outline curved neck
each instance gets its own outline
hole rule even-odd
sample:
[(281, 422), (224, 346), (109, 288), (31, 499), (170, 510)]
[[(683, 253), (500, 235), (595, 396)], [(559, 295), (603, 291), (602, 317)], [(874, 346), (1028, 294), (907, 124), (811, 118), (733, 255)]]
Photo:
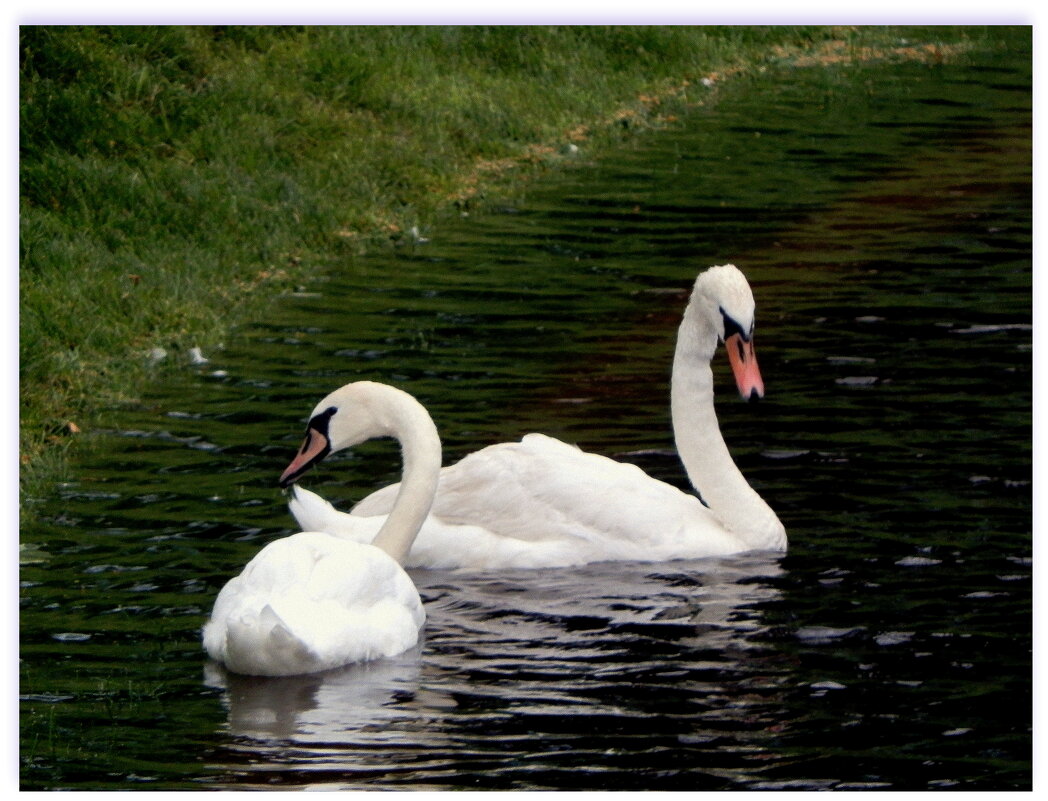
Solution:
[(713, 376), (710, 366), (718, 341), (713, 314), (715, 309), (709, 308), (696, 297), (687, 307), (678, 333), (671, 383), (671, 410), (676, 446), (690, 481), (716, 518), (729, 530), (757, 547), (777, 548), (785, 542), (784, 529), (774, 512), (748, 483), (734, 462), (722, 437), (714, 406)]
[(436, 492), (441, 464), (441, 443), (434, 423), (423, 407), (406, 393), (399, 393), (386, 400), (381, 413), (386, 434), (394, 437), (400, 442), (403, 462), (402, 477), (399, 490), (390, 513), (372, 543), (402, 564), (408, 553), (431, 508)]

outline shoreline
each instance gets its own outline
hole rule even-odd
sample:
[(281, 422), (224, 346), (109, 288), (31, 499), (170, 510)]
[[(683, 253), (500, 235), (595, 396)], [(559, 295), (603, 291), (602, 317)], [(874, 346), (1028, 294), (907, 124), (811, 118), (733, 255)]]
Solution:
[[(244, 94), (244, 107), (229, 119), (252, 121), (274, 140), (266, 149), (237, 153), (238, 141), (197, 141), (230, 129), (211, 128), (183, 79), (191, 70), (171, 67), (173, 79), (158, 78), (151, 91), (184, 103), (185, 133), (159, 142), (131, 131), (124, 148), (100, 140), (84, 154), (78, 141), (64, 151), (45, 142), (23, 159), (21, 296), (20, 507), (68, 475), (75, 451), (112, 410), (136, 402), (136, 390), (157, 370), (172, 370), (196, 347), (226, 340), (281, 295), (295, 290), (336, 262), (425, 233), (448, 215), (482, 210), (491, 199), (521, 191), (533, 180), (571, 163), (580, 144), (594, 157), (613, 140), (674, 124), (678, 114), (717, 101), (718, 86), (770, 65), (821, 68), (888, 60), (936, 62), (960, 56), (983, 28), (832, 28), (775, 30), (784, 41), (730, 48), (668, 66), (679, 73), (619, 86), (614, 102), (587, 96), (543, 113), (542, 83), (526, 75), (533, 118), (521, 128), (543, 134), (529, 139), (504, 135), (516, 122), (492, 95), (474, 92), (456, 107), (461, 116), (442, 118), (443, 106), (399, 117), (397, 92), (383, 99), (363, 97), (364, 107), (316, 99), (331, 88), (281, 99)], [(235, 75), (242, 56), (262, 77), (275, 69), (268, 60), (293, 61), (299, 41), (272, 40), (256, 53), (246, 46), (194, 81), (230, 82), (229, 93), (246, 92)], [(387, 102), (391, 122), (364, 146), (364, 171), (345, 170), (345, 160), (358, 157), (357, 150), (322, 154), (324, 142), (341, 143), (347, 132), (386, 124), (372, 108)], [(170, 130), (169, 111), (147, 94), (129, 98), (131, 123), (153, 135), (155, 117)], [(447, 129), (414, 142), (402, 126), (431, 112)], [(275, 110), (294, 108), (302, 116), (289, 120), (275, 113), (252, 118), (251, 107), (267, 100)], [(344, 207), (330, 197), (359, 178), (362, 194)], [(165, 45), (176, 62), (178, 42), (205, 47), (194, 30)], [(485, 111), (486, 133), (467, 130), (477, 107)], [(594, 94), (602, 87), (598, 58), (587, 63)], [(67, 192), (48, 197), (47, 180), (60, 173)], [(540, 45), (551, 55), (558, 37), (579, 33), (561, 28)], [(110, 188), (106, 195), (92, 194), (75, 184), (86, 173), (88, 184)], [(110, 53), (101, 45), (92, 56), (101, 72)], [(899, 42), (910, 33), (937, 36), (936, 41)], [(81, 272), (85, 274), (55, 293), (56, 280)], [(345, 173), (332, 179), (324, 169), (341, 161)], [(30, 107), (43, 95), (38, 82), (26, 101)], [(215, 231), (196, 234), (201, 219), (209, 219)], [(317, 47), (333, 59), (340, 51), (331, 44)], [(289, 159), (272, 172), (267, 156)], [(435, 156), (426, 148), (437, 138), (444, 149)], [(143, 207), (154, 215), (147, 225), (138, 223)], [(170, 354), (164, 360), (150, 360), (157, 348)], [(283, 129), (303, 128), (283, 143)], [(475, 90), (451, 77), (447, 86)], [(331, 69), (366, 68), (354, 61)], [(86, 126), (84, 135), (98, 140), (98, 131)], [(453, 149), (457, 137), (467, 139), (458, 151)], [(181, 231), (189, 240), (179, 252)], [(23, 87), (34, 76), (23, 71)], [(698, 38), (705, 30), (684, 31)]]

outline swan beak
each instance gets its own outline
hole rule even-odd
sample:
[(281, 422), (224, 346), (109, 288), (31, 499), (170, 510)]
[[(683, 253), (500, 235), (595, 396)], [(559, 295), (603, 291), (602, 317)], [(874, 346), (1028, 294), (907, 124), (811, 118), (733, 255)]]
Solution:
[(291, 485), (315, 463), (323, 459), (331, 450), (329, 441), (326, 435), (313, 428), (309, 428), (304, 441), (298, 453), (279, 479), (279, 487), (286, 488)]
[(746, 400), (754, 400), (764, 397), (764, 386), (757, 363), (752, 339), (744, 340), (740, 334), (732, 334), (725, 342), (727, 353), (740, 395)]

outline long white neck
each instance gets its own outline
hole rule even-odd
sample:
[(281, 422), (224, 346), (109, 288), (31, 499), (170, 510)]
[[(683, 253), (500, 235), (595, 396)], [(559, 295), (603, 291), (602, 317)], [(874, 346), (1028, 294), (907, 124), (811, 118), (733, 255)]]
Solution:
[(384, 398), (381, 411), (377, 413), (382, 421), (385, 433), (398, 439), (401, 445), (403, 465), (400, 487), (393, 506), (385, 522), (371, 543), (382, 549), (402, 565), (431, 508), (436, 492), (441, 464), (441, 443), (434, 423), (423, 407), (406, 393), (397, 392)]
[(748, 483), (734, 462), (722, 437), (714, 407), (713, 377), (710, 364), (718, 343), (716, 320), (717, 308), (700, 297), (693, 297), (686, 310), (678, 333), (671, 384), (671, 411), (677, 450), (692, 484), (723, 526), (758, 548), (782, 548), (785, 544), (785, 529), (773, 511)]

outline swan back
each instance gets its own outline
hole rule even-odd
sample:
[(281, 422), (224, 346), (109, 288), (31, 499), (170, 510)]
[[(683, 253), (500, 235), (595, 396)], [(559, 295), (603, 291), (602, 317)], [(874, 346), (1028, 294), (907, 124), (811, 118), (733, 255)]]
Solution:
[[(519, 442), (493, 445), (471, 454), (441, 471), (437, 500), (407, 564), (434, 567), (549, 567), (584, 564), (596, 561), (657, 561), (676, 558), (697, 558), (745, 550), (744, 542), (721, 526), (697, 498), (646, 475), (639, 467), (591, 453), (541, 434), (528, 434)], [(395, 485), (372, 493), (341, 518), (348, 534), (370, 516), (386, 514), (399, 490)], [(334, 509), (314, 495), (307, 505), (329, 531), (338, 531)]]
[(261, 550), (240, 575), (228, 582), (218, 597), (202, 636), (208, 654), (234, 672), (252, 675), (293, 675), (320, 671), (355, 662), (395, 655), (415, 645), (425, 614), (417, 590), (399, 565), (378, 548), (343, 540), (325, 533), (307, 532), (274, 541)]

